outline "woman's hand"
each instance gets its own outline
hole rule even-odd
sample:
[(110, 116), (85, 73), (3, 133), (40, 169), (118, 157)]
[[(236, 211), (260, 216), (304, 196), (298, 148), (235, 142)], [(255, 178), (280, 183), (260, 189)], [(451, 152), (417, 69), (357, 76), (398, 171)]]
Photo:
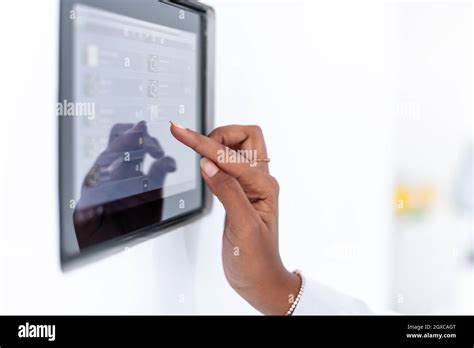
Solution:
[[(222, 255), (225, 274), (229, 283), (239, 295), (264, 314), (282, 315), (286, 313), (299, 290), (301, 283), (299, 276), (286, 270), (280, 258), (278, 244), (278, 201), (279, 187), (277, 181), (269, 174), (267, 162), (256, 162), (247, 155), (256, 154), (259, 159), (267, 157), (265, 142), (260, 128), (255, 126), (227, 126), (216, 129), (207, 137), (173, 123), (170, 130), (176, 139), (193, 149), (204, 158), (201, 161), (201, 173), (210, 189), (222, 203), (226, 211), (226, 215), (223, 239)], [(233, 156), (225, 156), (233, 151)]]

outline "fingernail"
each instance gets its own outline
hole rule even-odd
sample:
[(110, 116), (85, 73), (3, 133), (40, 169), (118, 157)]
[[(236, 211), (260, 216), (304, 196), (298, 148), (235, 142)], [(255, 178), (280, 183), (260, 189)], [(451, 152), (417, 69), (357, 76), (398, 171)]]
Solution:
[(186, 129), (185, 127), (179, 124), (172, 121), (169, 121), (171, 125), (181, 129)]
[(208, 159), (204, 157), (200, 160), (200, 164), (201, 168), (205, 174), (209, 177), (213, 177), (219, 170), (219, 169), (213, 162)]

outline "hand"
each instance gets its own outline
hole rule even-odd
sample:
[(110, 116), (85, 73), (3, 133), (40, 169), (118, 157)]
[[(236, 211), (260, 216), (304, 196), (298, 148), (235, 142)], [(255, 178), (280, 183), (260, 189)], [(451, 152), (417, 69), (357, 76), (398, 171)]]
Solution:
[[(207, 137), (173, 123), (171, 130), (174, 137), (203, 156), (201, 163), (201, 174), (210, 189), (222, 203), (226, 212), (222, 251), (224, 271), (228, 281), (235, 291), (253, 306), (264, 314), (284, 315), (291, 305), (291, 300), (297, 296), (301, 283), (300, 277), (286, 270), (280, 258), (278, 243), (278, 201), (279, 187), (277, 181), (269, 174), (267, 162), (251, 162), (256, 159), (248, 156), (256, 153), (259, 158), (267, 158), (265, 142), (260, 128), (255, 126), (229, 126), (216, 129)], [(234, 151), (234, 164), (224, 160), (226, 152)]]

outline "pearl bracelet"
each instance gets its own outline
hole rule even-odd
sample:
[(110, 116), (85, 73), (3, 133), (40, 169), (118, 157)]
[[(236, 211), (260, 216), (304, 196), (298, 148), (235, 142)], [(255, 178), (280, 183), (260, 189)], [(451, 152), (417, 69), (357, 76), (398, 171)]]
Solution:
[(300, 289), (296, 298), (293, 302), (291, 306), (288, 311), (287, 310), (286, 316), (291, 316), (300, 300), (304, 291), (305, 285), (305, 278), (302, 274), (300, 270), (295, 270), (293, 273), (298, 275), (301, 279), (301, 285)]

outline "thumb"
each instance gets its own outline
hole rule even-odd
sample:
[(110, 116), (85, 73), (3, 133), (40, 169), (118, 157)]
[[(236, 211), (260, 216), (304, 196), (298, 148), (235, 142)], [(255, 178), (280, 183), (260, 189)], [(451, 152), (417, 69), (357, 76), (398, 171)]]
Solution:
[(225, 208), (227, 214), (228, 222), (232, 224), (237, 223), (241, 225), (247, 222), (256, 221), (252, 219), (258, 217), (258, 216), (239, 183), (236, 179), (223, 171), (213, 162), (207, 158), (203, 157), (200, 162), (201, 170), (203, 178), (214, 195), (216, 195)]

